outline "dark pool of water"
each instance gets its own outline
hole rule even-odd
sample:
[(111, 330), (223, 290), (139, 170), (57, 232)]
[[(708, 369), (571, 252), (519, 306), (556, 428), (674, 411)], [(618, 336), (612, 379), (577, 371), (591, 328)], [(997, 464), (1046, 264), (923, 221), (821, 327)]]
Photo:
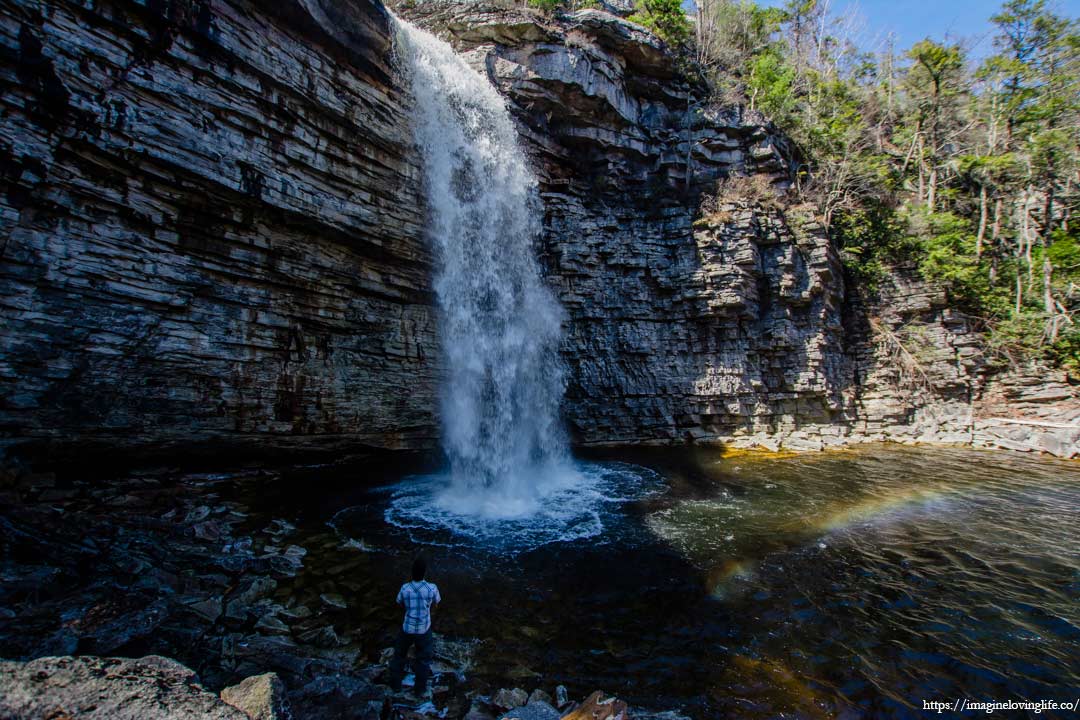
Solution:
[(392, 601), (416, 550), (425, 551), (445, 602), (434, 619), (437, 633), (477, 640), (470, 674), (480, 686), (514, 684), (529, 689), (563, 683), (577, 696), (599, 688), (647, 708), (680, 710), (691, 717), (906, 717), (922, 714), (923, 700), (1075, 700), (1080, 694), (1080, 464), (1012, 454), (965, 450), (871, 446), (856, 449), (794, 456), (734, 455), (691, 449), (627, 452), (589, 458), (593, 463), (633, 463), (660, 473), (658, 488), (604, 508), (602, 532), (589, 538), (515, 550), (512, 539), (493, 547), (466, 543), (422, 544), (407, 530), (386, 522), (387, 508), (401, 482), (396, 471), (355, 469), (356, 479), (338, 477), (338, 492), (306, 492), (305, 473), (316, 479), (321, 469), (300, 470), (261, 492), (256, 505), (297, 519), (310, 552), (304, 573), (281, 591), (301, 597), (334, 590), (347, 596), (371, 657), (388, 644), (400, 617)]

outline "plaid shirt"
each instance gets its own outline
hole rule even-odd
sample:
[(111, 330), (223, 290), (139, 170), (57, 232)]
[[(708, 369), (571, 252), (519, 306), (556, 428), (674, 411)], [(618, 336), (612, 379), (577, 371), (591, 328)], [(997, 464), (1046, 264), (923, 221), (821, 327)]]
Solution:
[(425, 581), (413, 581), (402, 586), (397, 596), (397, 603), (405, 606), (406, 612), (402, 628), (404, 632), (411, 634), (422, 634), (428, 631), (431, 625), (430, 610), (432, 603), (438, 604), (442, 601), (437, 586)]

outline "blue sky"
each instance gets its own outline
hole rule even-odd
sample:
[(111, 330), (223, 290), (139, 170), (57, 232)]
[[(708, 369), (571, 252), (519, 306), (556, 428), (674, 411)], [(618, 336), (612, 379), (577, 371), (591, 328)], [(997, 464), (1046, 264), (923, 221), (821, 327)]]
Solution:
[[(875, 49), (879, 45), (884, 48), (884, 40), (890, 32), (895, 33), (897, 50), (901, 50), (928, 36), (937, 40), (963, 40), (975, 58), (985, 57), (994, 51), (992, 40), (993, 30), (988, 18), (998, 11), (1002, 3), (996, 0), (830, 0), (835, 12), (844, 12), (853, 6), (860, 18), (858, 40), (865, 49)], [(1048, 0), (1048, 4), (1060, 15), (1076, 18), (1080, 15), (1080, 0)], [(773, 6), (783, 5), (785, 0), (758, 0), (759, 4)]]

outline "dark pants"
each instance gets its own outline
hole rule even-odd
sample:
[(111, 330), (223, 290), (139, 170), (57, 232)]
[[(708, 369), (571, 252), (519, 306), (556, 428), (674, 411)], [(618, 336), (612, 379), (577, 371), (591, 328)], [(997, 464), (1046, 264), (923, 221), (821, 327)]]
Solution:
[(409, 648), (415, 643), (416, 648), (415, 659), (413, 664), (416, 680), (414, 691), (421, 694), (426, 688), (431, 674), (430, 662), (433, 656), (433, 643), (431, 629), (422, 634), (412, 634), (400, 631), (394, 646), (394, 654), (390, 664), (390, 686), (395, 691), (400, 690), (405, 665)]

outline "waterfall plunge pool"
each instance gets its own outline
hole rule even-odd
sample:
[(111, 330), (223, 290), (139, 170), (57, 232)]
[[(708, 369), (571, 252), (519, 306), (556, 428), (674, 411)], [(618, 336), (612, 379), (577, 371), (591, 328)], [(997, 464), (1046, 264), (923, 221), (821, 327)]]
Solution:
[(344, 631), (363, 638), (370, 659), (391, 641), (399, 615), (392, 601), (415, 552), (423, 548), (445, 601), (434, 626), (446, 636), (478, 640), (473, 677), (482, 685), (536, 687), (564, 683), (579, 697), (599, 687), (644, 707), (678, 710), (694, 717), (901, 716), (919, 713), (924, 700), (1075, 699), (1079, 683), (1080, 468), (1074, 463), (960, 450), (881, 447), (788, 457), (746, 455), (726, 458), (706, 450), (626, 451), (571, 461), (558, 411), (565, 382), (558, 354), (563, 312), (542, 278), (534, 247), (541, 225), (537, 183), (502, 95), (447, 44), (397, 19), (395, 54), (415, 100), (414, 139), (423, 163), (439, 313), (439, 333), (448, 371), (441, 398), (446, 475), (410, 474), (317, 500), (286, 473), (279, 494), (258, 489), (267, 513), (297, 506), (309, 552), (303, 573), (277, 590), (280, 598), (303, 596), (317, 607), (319, 594), (333, 591), (363, 610)]
[(278, 591), (305, 595), (333, 588), (365, 612), (354, 619), (374, 658), (390, 641), (399, 613), (392, 600), (415, 551), (425, 552), (445, 600), (434, 621), (439, 634), (478, 641), (470, 676), (481, 687), (567, 685), (574, 697), (601, 688), (643, 707), (677, 710), (691, 717), (903, 717), (920, 715), (923, 699), (1073, 701), (1080, 686), (1080, 464), (1013, 454), (962, 449), (865, 446), (852, 449), (788, 456), (750, 453), (728, 456), (706, 449), (627, 450), (594, 455), (579, 463), (585, 487), (557, 490), (535, 517), (453, 519), (453, 509), (424, 506), (440, 494), (438, 476), (406, 475), (318, 503), (284, 477), (278, 487), (259, 491), (264, 508), (291, 506), (312, 553), (294, 585)]

